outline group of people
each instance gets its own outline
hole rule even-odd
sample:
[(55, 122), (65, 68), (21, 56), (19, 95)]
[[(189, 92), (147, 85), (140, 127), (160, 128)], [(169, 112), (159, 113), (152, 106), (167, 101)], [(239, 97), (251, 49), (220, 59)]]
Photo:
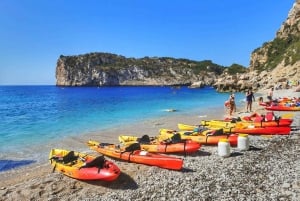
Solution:
[[(252, 102), (256, 100), (255, 99), (253, 91), (250, 88), (246, 93), (246, 108), (247, 112), (252, 112)], [(232, 93), (229, 98), (229, 100), (225, 102), (225, 107), (226, 105), (229, 109), (229, 115), (232, 116), (233, 112), (237, 112), (236, 111), (235, 96), (234, 93)], [(272, 97), (273, 94), (269, 95)]]

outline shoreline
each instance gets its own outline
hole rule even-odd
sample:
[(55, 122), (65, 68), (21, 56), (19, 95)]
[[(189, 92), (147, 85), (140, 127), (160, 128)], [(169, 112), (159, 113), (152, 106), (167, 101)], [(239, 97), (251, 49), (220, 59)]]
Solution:
[[(85, 133), (81, 135), (77, 136), (69, 136), (65, 137), (60, 141), (53, 141), (49, 144), (45, 145), (49, 151), (56, 143), (56, 148), (61, 148), (94, 154), (98, 155), (88, 148), (85, 144), (89, 139), (110, 143), (118, 143), (118, 136), (124, 134), (133, 135), (141, 137), (142, 135), (147, 134), (150, 136), (154, 136), (158, 134), (161, 128), (177, 129), (177, 123), (183, 123), (195, 125), (199, 124), (202, 119), (207, 118), (223, 118), (218, 113), (216, 116), (214, 111), (213, 114), (208, 114), (208, 111), (205, 110), (202, 115), (197, 113), (202, 109), (197, 109), (197, 110), (189, 114), (185, 112), (171, 111), (172, 112), (166, 111), (164, 115), (159, 117), (140, 120), (130, 124), (121, 124), (120, 127), (106, 128), (96, 132), (90, 133)], [(48, 162), (48, 151), (43, 158), (28, 165), (25, 165), (0, 172), (0, 176), (5, 178), (4, 182), (0, 183), (0, 188), (4, 187), (8, 184), (15, 184), (19, 180), (25, 180), (22, 175), (26, 171), (26, 178), (30, 177), (34, 178), (36, 176), (32, 175), (37, 171), (33, 171), (34, 168), (41, 169), (51, 167)], [(220, 107), (215, 109), (215, 111), (225, 110), (224, 108)], [(41, 171), (37, 170), (38, 174), (47, 173), (47, 171)]]
[[(52, 168), (46, 161), (39, 164), (33, 164), (23, 167), (6, 171), (0, 173), (2, 180), (0, 187), (0, 200), (28, 200), (32, 199), (41, 200), (79, 200), (90, 199), (94, 196), (100, 200), (126, 200), (130, 199), (143, 200), (155, 200), (159, 198), (172, 199), (176, 200), (181, 195), (192, 200), (203, 198), (221, 199), (220, 195), (230, 200), (230, 197), (237, 196), (235, 191), (240, 191), (239, 199), (245, 198), (245, 193), (254, 189), (250, 185), (249, 190), (239, 187), (236, 183), (242, 184), (244, 179), (256, 185), (256, 195), (248, 195), (252, 198), (272, 198), (268, 187), (262, 189), (248, 173), (255, 174), (258, 180), (263, 179), (270, 181), (262, 175), (272, 173), (273, 177), (281, 181), (270, 191), (277, 197), (282, 194), (290, 200), (295, 196), (300, 196), (300, 179), (297, 175), (300, 170), (295, 168), (300, 166), (298, 156), (299, 152), (296, 148), (299, 144), (299, 131), (295, 131), (291, 136), (283, 136), (265, 137), (251, 136), (250, 141), (251, 145), (262, 150), (251, 150), (240, 154), (236, 148), (232, 148), (232, 152), (237, 156), (224, 159), (216, 155), (217, 147), (202, 146), (198, 153), (186, 157), (179, 155), (175, 156), (184, 158), (184, 169), (180, 171), (171, 171), (149, 166), (127, 163), (108, 158), (117, 164), (123, 172), (115, 182), (84, 182), (69, 178), (58, 173), (52, 173)], [(66, 139), (66, 149), (73, 147), (89, 153), (94, 153), (82, 144), (90, 139), (103, 140), (113, 143), (117, 143), (117, 136), (123, 134), (130, 134), (140, 136), (146, 134), (153, 136), (161, 128), (177, 129), (177, 123), (199, 124), (201, 119), (215, 119), (224, 117), (224, 109), (220, 112), (221, 107), (202, 117), (196, 114), (188, 115), (176, 114), (139, 122), (119, 128), (105, 130), (101, 133), (85, 134), (83, 136)], [(290, 154), (288, 158), (284, 157), (279, 158), (275, 155), (270, 155), (270, 151), (279, 154), (277, 144), (288, 142), (295, 143), (281, 148), (285, 157), (284, 149), (288, 149), (286, 154)], [(281, 178), (280, 174), (276, 173), (277, 167), (282, 168), (281, 172), (288, 171), (290, 175), (284, 175), (288, 178)], [(293, 96), (293, 90), (280, 90), (281, 94), (288, 96)], [(253, 103), (253, 111), (262, 111), (257, 101)], [(295, 112), (296, 121), (292, 124), (299, 126), (300, 114)], [(244, 115), (244, 108), (238, 107), (236, 115)], [(281, 166), (288, 162), (290, 171)], [(172, 186), (180, 189), (172, 194)], [(259, 173), (254, 172), (250, 164), (257, 168)], [(266, 91), (259, 91), (254, 94), (266, 94)], [(180, 187), (190, 186), (183, 191)], [(269, 165), (275, 165), (272, 171)], [(274, 90), (274, 98), (278, 94)], [(223, 193), (218, 194), (217, 189)], [(236, 178), (231, 178), (233, 173)], [(270, 169), (266, 172), (264, 168)], [(260, 160), (262, 164), (258, 166)], [(229, 190), (231, 185), (231, 195)], [(194, 192), (195, 187), (198, 191)], [(275, 190), (279, 191), (276, 195)], [(192, 197), (197, 195), (201, 197)]]

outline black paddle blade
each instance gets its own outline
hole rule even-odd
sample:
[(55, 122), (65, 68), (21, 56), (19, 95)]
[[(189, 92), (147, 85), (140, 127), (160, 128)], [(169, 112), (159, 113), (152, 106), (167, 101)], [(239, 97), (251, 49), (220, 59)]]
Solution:
[(53, 168), (52, 173), (54, 173), (56, 168), (56, 162)]

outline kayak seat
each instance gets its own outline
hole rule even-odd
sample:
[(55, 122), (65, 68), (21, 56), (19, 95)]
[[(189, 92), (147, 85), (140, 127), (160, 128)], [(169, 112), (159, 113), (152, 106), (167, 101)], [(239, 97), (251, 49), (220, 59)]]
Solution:
[(74, 152), (75, 151), (71, 151), (63, 157), (62, 161), (65, 165), (66, 164), (76, 161), (79, 157), (80, 156), (76, 156)]
[(174, 143), (178, 143), (182, 142), (181, 135), (177, 133), (178, 134), (174, 134), (171, 138), (171, 142)]
[(138, 142), (141, 144), (150, 144), (151, 141), (149, 136), (147, 135), (143, 135), (142, 137), (138, 139)]
[(223, 135), (224, 134), (223, 129), (216, 129), (218, 130), (214, 130), (216, 131), (211, 134), (213, 135)]
[(201, 133), (207, 130), (208, 130), (208, 128), (202, 125), (197, 126), (199, 127), (194, 128), (194, 130), (192, 131), (199, 133)]
[(192, 135), (194, 133), (192, 132), (184, 132), (184, 135)]
[(136, 150), (141, 150), (141, 147), (139, 143), (135, 143), (131, 144), (127, 147), (125, 149), (126, 152), (132, 152)]
[(100, 147), (102, 147), (103, 148), (114, 144), (108, 143), (101, 143), (97, 146)]
[(265, 116), (265, 120), (267, 121), (271, 121), (274, 120), (274, 113), (272, 112), (267, 112)]
[(239, 121), (241, 121), (243, 120), (239, 117), (235, 118), (232, 118), (231, 123), (235, 123)]
[(97, 157), (91, 161), (80, 167), (79, 169), (84, 168), (96, 167), (100, 169), (99, 170), (98, 173), (100, 170), (101, 169), (105, 167), (105, 160), (104, 156), (99, 156)]

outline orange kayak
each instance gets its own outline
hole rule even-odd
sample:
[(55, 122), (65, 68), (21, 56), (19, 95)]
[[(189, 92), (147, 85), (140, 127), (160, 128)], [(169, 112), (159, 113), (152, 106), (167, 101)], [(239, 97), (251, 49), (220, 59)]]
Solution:
[(182, 140), (179, 134), (179, 138), (178, 140), (178, 136), (176, 140), (174, 138), (172, 139), (168, 139), (161, 141), (158, 138), (154, 137), (150, 137), (147, 135), (142, 136), (142, 138), (136, 137), (137, 136), (132, 136), (121, 135), (119, 138), (120, 143), (128, 145), (134, 143), (140, 143), (142, 150), (158, 153), (191, 153), (195, 152), (199, 150), (201, 146), (201, 144), (193, 141), (191, 140)]
[(97, 157), (77, 152), (60, 149), (53, 149), (50, 151), (49, 158), (50, 162), (53, 167), (53, 171), (58, 171), (70, 177), (81, 180), (95, 180), (112, 181), (117, 179), (120, 174), (120, 170), (112, 161), (105, 160), (103, 156), (99, 156)]
[(229, 142), (231, 146), (237, 146), (238, 136), (237, 134), (213, 134), (213, 133), (205, 135), (206, 134), (200, 134), (196, 132), (192, 131), (179, 131), (168, 129), (161, 129), (159, 134), (159, 138), (163, 139), (166, 138), (170, 138), (174, 135), (179, 133), (180, 134), (182, 139), (188, 139), (199, 143), (205, 145), (218, 145), (219, 140), (222, 139), (228, 139)]
[(251, 135), (289, 135), (291, 131), (291, 127), (283, 127), (285, 126), (277, 127), (270, 127), (272, 126), (264, 127), (240, 127), (236, 126), (238, 127), (233, 128), (228, 132), (233, 133), (243, 133)]
[(177, 170), (181, 170), (183, 165), (183, 159), (175, 157), (160, 154), (156, 153), (152, 153), (142, 150), (141, 149), (140, 145), (137, 143), (132, 144), (126, 147), (124, 147), (120, 148), (120, 147), (114, 144), (104, 143), (100, 143), (96, 141), (92, 141), (90, 140), (87, 144), (90, 148), (91, 149), (98, 152), (110, 157), (115, 158), (129, 162), (130, 162), (149, 165), (167, 169)]

